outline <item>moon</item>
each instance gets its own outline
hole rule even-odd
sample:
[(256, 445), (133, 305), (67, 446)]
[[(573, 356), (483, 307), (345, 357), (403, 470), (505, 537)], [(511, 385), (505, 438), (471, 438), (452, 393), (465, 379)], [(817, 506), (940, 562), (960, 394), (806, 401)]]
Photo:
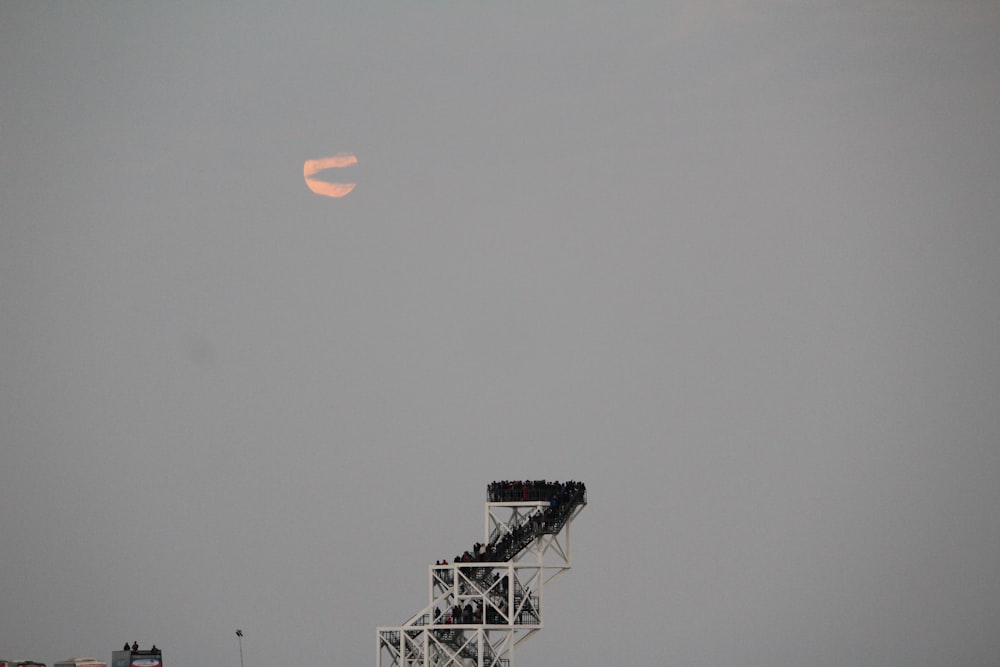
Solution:
[(355, 188), (356, 184), (352, 183), (327, 182), (311, 178), (317, 173), (328, 169), (349, 167), (358, 163), (357, 157), (353, 153), (343, 152), (328, 157), (306, 160), (303, 169), (304, 180), (307, 186), (313, 193), (334, 198), (340, 198), (346, 196)]

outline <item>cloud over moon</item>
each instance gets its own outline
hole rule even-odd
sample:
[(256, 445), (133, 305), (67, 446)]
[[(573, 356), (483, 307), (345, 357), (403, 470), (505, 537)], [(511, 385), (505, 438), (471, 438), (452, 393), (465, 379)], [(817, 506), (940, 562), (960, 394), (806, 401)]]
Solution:
[(327, 169), (348, 167), (357, 164), (357, 158), (353, 153), (342, 152), (333, 156), (305, 161), (303, 169), (304, 178), (307, 186), (313, 193), (334, 198), (338, 198), (348, 195), (355, 187), (356, 183), (344, 183), (328, 182), (311, 178), (316, 174)]

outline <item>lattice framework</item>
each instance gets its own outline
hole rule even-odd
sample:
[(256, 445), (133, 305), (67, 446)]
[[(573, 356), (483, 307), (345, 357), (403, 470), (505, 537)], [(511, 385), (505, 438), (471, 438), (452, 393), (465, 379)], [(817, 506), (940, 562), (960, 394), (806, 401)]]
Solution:
[[(378, 628), (376, 635), (376, 667), (512, 667), (515, 648), (543, 628), (544, 590), (553, 580), (571, 569), (571, 525), (587, 503), (584, 492), (555, 525), (544, 520), (549, 501), (486, 502), (485, 507), (485, 544), (498, 544), (506, 540), (518, 547), (508, 560), (493, 562), (467, 562), (428, 566), (429, 597), (427, 606), (399, 626)], [(473, 622), (456, 618), (453, 609), (474, 605), (476, 617)]]

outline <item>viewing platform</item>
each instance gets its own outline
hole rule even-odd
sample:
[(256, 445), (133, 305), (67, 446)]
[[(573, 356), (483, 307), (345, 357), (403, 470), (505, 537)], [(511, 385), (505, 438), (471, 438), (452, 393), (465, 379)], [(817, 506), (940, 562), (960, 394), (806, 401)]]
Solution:
[(378, 627), (376, 667), (510, 667), (514, 648), (543, 627), (544, 586), (570, 569), (570, 526), (588, 502), (584, 483), (541, 481), (496, 481), (487, 486), (484, 538), (449, 562), (445, 559), (429, 566), (429, 604), (398, 627)]

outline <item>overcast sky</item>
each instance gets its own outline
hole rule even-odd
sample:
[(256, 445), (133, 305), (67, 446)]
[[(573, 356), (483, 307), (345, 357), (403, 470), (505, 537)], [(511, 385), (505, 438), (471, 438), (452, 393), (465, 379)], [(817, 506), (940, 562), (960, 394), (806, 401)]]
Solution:
[[(589, 486), (589, 505), (573, 526), (573, 570), (546, 590), (545, 629), (517, 650), (517, 667), (635, 665), (792, 667), (998, 665), (1000, 647), (1000, 7), (995, 1), (683, 1), (666, 3), (91, 3), (0, 3), (0, 658), (60, 659), (84, 655), (107, 660), (125, 641), (164, 647), (166, 667), (238, 667), (237, 627), (244, 629), (245, 667), (374, 665), (375, 627), (399, 624), (427, 602), (427, 566), (481, 540), (486, 484), (496, 479), (579, 479)], [(353, 151), (359, 163), (326, 174), (357, 185), (342, 199), (314, 195), (303, 180), (303, 162)]]

